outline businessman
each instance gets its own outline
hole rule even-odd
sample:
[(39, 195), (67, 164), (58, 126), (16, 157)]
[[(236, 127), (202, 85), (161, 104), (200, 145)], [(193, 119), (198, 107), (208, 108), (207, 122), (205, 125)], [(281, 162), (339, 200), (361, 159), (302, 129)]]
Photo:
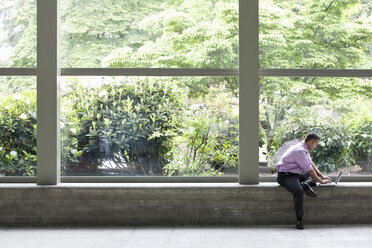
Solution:
[(316, 167), (308, 153), (308, 152), (317, 148), (320, 138), (315, 132), (309, 132), (304, 141), (298, 143), (291, 146), (283, 155), (277, 165), (277, 169), (278, 173), (277, 182), (291, 192), (293, 196), (294, 207), (297, 219), (296, 226), (297, 229), (304, 229), (302, 218), (304, 214), (303, 209), (303, 193), (315, 198), (317, 194), (310, 186), (316, 186), (316, 182), (323, 184), (331, 183), (331, 178), (323, 175)]

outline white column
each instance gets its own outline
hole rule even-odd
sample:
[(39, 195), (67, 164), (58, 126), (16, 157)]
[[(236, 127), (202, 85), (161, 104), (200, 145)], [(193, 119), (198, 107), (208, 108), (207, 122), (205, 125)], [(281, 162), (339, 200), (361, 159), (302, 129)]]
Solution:
[(38, 0), (37, 3), (37, 184), (42, 185), (54, 185), (60, 183), (60, 142), (59, 107), (59, 80), (60, 76), (59, 57), (59, 0)]
[(239, 7), (239, 184), (257, 184), (259, 181), (259, 126), (259, 69), (258, 58), (259, 60), (258, 45), (258, 0), (240, 0)]

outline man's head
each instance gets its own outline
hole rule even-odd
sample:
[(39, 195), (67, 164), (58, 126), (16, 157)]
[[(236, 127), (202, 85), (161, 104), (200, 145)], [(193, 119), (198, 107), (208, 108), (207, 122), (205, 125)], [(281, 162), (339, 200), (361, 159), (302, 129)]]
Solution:
[(311, 151), (316, 149), (318, 144), (320, 140), (320, 138), (315, 132), (311, 132), (309, 133), (308, 133), (305, 139), (305, 141), (308, 151)]

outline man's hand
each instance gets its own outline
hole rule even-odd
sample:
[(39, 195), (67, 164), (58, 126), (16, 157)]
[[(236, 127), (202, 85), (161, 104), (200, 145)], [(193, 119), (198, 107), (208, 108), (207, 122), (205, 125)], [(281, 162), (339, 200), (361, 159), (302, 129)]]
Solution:
[(331, 183), (331, 179), (323, 179), (323, 181), (322, 179), (320, 183), (323, 184), (327, 184)]
[(331, 179), (324, 178), (324, 176), (320, 175), (322, 176), (319, 176), (317, 175), (315, 170), (312, 170), (308, 171), (308, 173), (312, 178), (313, 179), (317, 182), (319, 182), (321, 184), (326, 184), (331, 183)]
[(332, 179), (330, 177), (326, 176), (322, 176), (321, 179), (326, 180), (330, 180), (332, 183)]

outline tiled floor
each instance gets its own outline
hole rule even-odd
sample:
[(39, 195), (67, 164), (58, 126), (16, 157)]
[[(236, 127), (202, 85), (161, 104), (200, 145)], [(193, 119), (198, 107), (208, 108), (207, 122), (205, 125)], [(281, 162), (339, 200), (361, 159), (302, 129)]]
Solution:
[(94, 248), (98, 247), (107, 248), (125, 248), (129, 247), (138, 248), (187, 248), (194, 247), (233, 248), (280, 247), (287, 248), (310, 247), (340, 248), (344, 247), (351, 248), (372, 248), (372, 225), (359, 225), (357, 226), (306, 226), (306, 230), (297, 230), (290, 226), (269, 226), (247, 227), (121, 227), (107, 228), (108, 227), (91, 228), (0, 228), (0, 248), (7, 248), (24, 247), (31, 248), (59, 248), (63, 247), (70, 248)]

